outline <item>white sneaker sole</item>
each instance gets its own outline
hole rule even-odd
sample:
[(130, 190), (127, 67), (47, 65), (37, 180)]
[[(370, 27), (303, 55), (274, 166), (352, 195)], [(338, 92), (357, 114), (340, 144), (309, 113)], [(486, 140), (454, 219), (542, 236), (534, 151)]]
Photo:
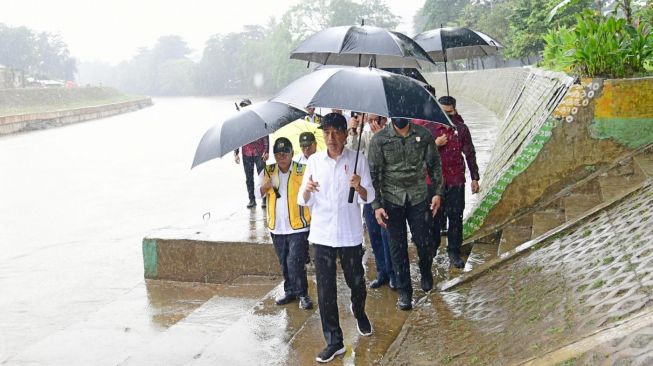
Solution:
[(322, 359), (318, 357), (316, 357), (316, 361), (321, 363), (325, 363), (329, 362), (333, 360), (335, 356), (346, 353), (345, 352), (347, 348), (343, 347), (335, 352), (330, 358), (326, 359)]

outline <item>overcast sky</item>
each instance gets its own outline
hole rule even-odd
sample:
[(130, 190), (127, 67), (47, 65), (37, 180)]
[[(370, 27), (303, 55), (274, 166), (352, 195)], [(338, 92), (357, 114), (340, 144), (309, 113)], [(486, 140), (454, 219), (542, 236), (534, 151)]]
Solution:
[[(201, 53), (205, 41), (213, 34), (241, 31), (244, 24), (266, 24), (271, 16), (278, 18), (291, 6), (297, 4), (300, 0), (187, 0), (183, 1), (153, 0), (8, 0), (9, 4), (3, 4), (0, 14), (0, 22), (10, 26), (26, 26), (37, 31), (46, 31), (60, 34), (68, 45), (72, 55), (82, 61), (102, 61), (114, 63), (131, 58), (139, 47), (151, 47), (159, 36), (173, 34), (182, 36), (197, 54)], [(385, 0), (393, 13), (401, 17), (402, 22), (396, 30), (412, 36), (412, 17), (423, 4), (425, 0)]]

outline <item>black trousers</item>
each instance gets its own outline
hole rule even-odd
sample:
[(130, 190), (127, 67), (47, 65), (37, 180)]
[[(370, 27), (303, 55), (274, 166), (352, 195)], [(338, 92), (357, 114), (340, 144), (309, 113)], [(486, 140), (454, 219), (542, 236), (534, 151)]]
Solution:
[(432, 233), (434, 251), (438, 249), (441, 243), (440, 229), (444, 223), (448, 220), (447, 240), (448, 246), (447, 251), (459, 254), (462, 243), (463, 231), (463, 216), (465, 204), (465, 185), (463, 184), (444, 188), (444, 193), (442, 199), (442, 204), (429, 228)]
[(246, 179), (246, 183), (249, 199), (251, 201), (255, 200), (254, 187), (254, 167), (256, 167), (257, 175), (261, 173), (265, 166), (265, 162), (263, 161), (262, 157), (258, 156), (247, 156), (243, 155), (242, 158), (243, 165)]
[(343, 334), (339, 324), (339, 315), (337, 301), (336, 258), (339, 258), (346, 282), (351, 291), (350, 297), (355, 318), (359, 318), (365, 314), (366, 286), (362, 262), (363, 252), (362, 244), (352, 247), (342, 247), (336, 248), (328, 246), (315, 244), (315, 260), (314, 258), (318, 296), (318, 301), (323, 333), (328, 346), (343, 342)]
[(401, 206), (385, 201), (384, 206), (386, 212), (389, 217), (387, 221), (387, 229), (390, 239), (389, 245), (394, 271), (397, 279), (396, 284), (397, 289), (403, 293), (407, 293), (412, 297), (412, 287), (410, 275), (410, 266), (407, 247), (407, 236), (406, 221), (410, 227), (413, 240), (416, 246), (419, 259), (418, 263), (421, 276), (432, 276), (431, 266), (433, 261), (433, 254), (432, 247), (426, 240), (430, 213), (429, 204), (425, 199), (423, 202), (413, 205), (408, 202)]
[(304, 296), (308, 295), (308, 286), (306, 270), (306, 265), (308, 250), (308, 232), (295, 233), (283, 235), (271, 234), (274, 246), (284, 277), (284, 293), (299, 296)]

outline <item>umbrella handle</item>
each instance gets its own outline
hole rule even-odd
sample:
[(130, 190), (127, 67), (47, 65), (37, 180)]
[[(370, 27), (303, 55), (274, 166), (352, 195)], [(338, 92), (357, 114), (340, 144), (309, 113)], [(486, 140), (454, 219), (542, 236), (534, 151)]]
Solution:
[(353, 198), (355, 193), (355, 189), (354, 187), (350, 187), (349, 195), (348, 199), (348, 203), (353, 203)]
[[(360, 147), (362, 138), (363, 127), (364, 123), (365, 114), (364, 112), (361, 116), (361, 122), (360, 133), (358, 134), (358, 138), (359, 140), (357, 145), (356, 158), (354, 168), (354, 173), (352, 174), (356, 174), (357, 169), (357, 165), (360, 151)], [(348, 203), (353, 203), (353, 199), (355, 191), (355, 187), (350, 187), (349, 195), (348, 199)]]

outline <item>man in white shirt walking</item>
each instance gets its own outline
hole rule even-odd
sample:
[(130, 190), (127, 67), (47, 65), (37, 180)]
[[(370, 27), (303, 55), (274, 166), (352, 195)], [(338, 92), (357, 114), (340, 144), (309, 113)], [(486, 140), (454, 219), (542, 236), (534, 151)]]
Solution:
[(284, 305), (298, 299), (300, 309), (310, 309), (314, 306), (308, 294), (308, 284), (305, 264), (307, 260), (308, 250), (308, 234), (311, 217), (308, 208), (298, 204), (297, 199), (304, 172), (305, 166), (292, 161), (293, 148), (291, 143), (285, 136), (276, 140), (273, 146), (273, 151), (276, 164), (267, 165), (260, 175), (255, 191), (259, 199), (262, 195), (267, 197), (267, 221), (275, 250), (281, 266), (284, 278), (284, 295), (276, 299), (276, 305)]
[[(360, 205), (370, 202), (375, 198), (367, 161), (364, 155), (360, 154), (356, 165), (356, 152), (346, 148), (347, 124), (343, 115), (330, 113), (323, 117), (321, 126), (323, 130), (327, 150), (312, 155), (309, 159), (298, 197), (299, 204), (311, 207), (312, 224), (308, 240), (314, 244), (318, 302), (323, 332), (327, 345), (316, 357), (317, 362), (330, 362), (335, 356), (345, 352), (342, 331), (340, 327), (337, 300), (336, 267), (336, 257), (340, 260), (346, 282), (351, 291), (351, 304), (350, 309), (356, 319), (359, 333), (364, 336), (369, 336), (374, 331), (365, 311), (366, 287), (362, 261), (363, 251), (363, 229), (361, 219)], [(355, 188), (354, 203), (348, 203), (350, 187)]]

